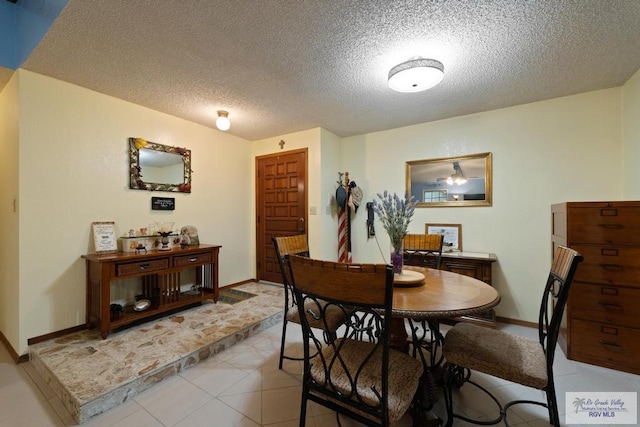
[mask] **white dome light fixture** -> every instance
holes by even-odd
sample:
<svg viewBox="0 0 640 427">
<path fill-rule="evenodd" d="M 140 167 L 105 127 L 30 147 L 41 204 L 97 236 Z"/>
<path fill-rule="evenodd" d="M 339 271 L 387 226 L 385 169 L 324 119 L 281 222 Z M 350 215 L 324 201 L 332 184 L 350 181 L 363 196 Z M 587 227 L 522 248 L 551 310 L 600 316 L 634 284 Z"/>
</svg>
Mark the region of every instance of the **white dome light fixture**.
<svg viewBox="0 0 640 427">
<path fill-rule="evenodd" d="M 444 74 L 444 67 L 442 63 L 436 60 L 417 57 L 413 58 L 396 66 L 389 71 L 388 80 L 389 87 L 395 91 L 408 93 L 424 91 L 438 84 L 443 80 Z"/>
<path fill-rule="evenodd" d="M 223 110 L 219 110 L 217 111 L 218 117 L 216 120 L 216 126 L 219 130 L 223 131 L 227 131 L 230 127 L 230 121 L 228 117 L 228 112 Z"/>
</svg>

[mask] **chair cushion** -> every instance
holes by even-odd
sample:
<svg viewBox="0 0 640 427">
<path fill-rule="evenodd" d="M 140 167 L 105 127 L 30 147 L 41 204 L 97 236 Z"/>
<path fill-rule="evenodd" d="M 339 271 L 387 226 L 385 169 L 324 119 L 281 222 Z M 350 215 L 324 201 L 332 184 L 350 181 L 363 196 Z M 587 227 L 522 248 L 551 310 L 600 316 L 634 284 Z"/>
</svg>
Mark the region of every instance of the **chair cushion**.
<svg viewBox="0 0 640 427">
<path fill-rule="evenodd" d="M 391 424 L 401 417 L 407 410 L 417 389 L 423 369 L 422 362 L 391 348 L 389 357 L 388 404 L 389 420 Z M 325 372 L 321 362 L 317 359 L 311 363 L 311 376 L 319 385 L 324 385 L 329 389 L 333 388 L 344 394 L 350 395 L 352 391 L 346 372 L 355 373 L 374 346 L 373 343 L 342 338 L 335 341 L 336 348 L 345 342 L 340 351 L 340 355 L 347 369 L 337 362 L 332 365 L 331 376 L 331 385 L 325 383 Z M 381 392 L 381 380 L 382 348 L 379 346 L 364 368 L 357 381 L 358 392 L 362 401 L 368 405 L 376 407 L 381 403 L 374 393 L 372 387 Z M 325 360 L 331 360 L 335 352 L 334 347 L 330 345 L 323 348 L 322 353 Z M 373 419 L 371 415 L 355 410 L 359 413 L 369 418 Z M 340 402 L 334 399 L 329 399 L 339 404 Z"/>
<path fill-rule="evenodd" d="M 345 313 L 338 306 L 332 305 L 326 311 L 326 319 L 314 319 L 312 316 L 307 316 L 310 326 L 310 327 L 318 329 L 325 329 L 325 320 L 327 326 L 326 330 L 330 332 L 334 332 L 345 322 L 346 318 Z M 300 316 L 297 307 L 290 307 L 286 314 L 288 321 L 300 324 Z M 310 300 L 305 302 L 305 312 L 312 311 L 317 312 L 318 308 L 314 301 Z M 327 303 L 323 302 L 323 308 Z"/>
<path fill-rule="evenodd" d="M 542 346 L 538 341 L 510 334 L 497 330 L 466 323 L 458 323 L 446 334 L 443 352 L 447 362 L 537 389 L 544 389 L 547 385 L 546 358 Z"/>
</svg>

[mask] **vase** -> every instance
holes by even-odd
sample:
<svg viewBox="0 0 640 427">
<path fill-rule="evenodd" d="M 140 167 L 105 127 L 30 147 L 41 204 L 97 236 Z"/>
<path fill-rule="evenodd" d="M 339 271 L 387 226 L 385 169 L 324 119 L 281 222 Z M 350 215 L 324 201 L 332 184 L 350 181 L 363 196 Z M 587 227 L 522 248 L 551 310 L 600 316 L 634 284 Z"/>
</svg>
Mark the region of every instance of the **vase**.
<svg viewBox="0 0 640 427">
<path fill-rule="evenodd" d="M 403 259 L 404 255 L 403 250 L 403 237 L 398 239 L 392 239 L 391 241 L 392 249 L 390 257 L 392 266 L 393 268 L 394 274 L 402 274 L 403 268 Z"/>
</svg>

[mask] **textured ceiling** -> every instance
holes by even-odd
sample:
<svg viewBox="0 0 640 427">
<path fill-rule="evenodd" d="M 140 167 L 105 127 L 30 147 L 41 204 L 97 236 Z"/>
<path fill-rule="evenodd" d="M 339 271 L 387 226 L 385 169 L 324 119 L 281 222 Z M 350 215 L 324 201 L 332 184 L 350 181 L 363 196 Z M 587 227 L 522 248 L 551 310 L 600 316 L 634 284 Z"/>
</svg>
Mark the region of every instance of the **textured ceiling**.
<svg viewBox="0 0 640 427">
<path fill-rule="evenodd" d="M 232 125 L 229 133 L 251 140 L 281 135 L 320 126 L 340 136 L 349 136 L 623 85 L 640 67 L 640 0 L 470 1 L 328 0 L 71 0 L 23 66 L 23 68 L 215 128 L 216 109 L 228 110 Z M 414 56 L 432 57 L 444 63 L 445 79 L 439 86 L 424 92 L 410 94 L 392 92 L 386 83 L 389 68 Z"/>
</svg>

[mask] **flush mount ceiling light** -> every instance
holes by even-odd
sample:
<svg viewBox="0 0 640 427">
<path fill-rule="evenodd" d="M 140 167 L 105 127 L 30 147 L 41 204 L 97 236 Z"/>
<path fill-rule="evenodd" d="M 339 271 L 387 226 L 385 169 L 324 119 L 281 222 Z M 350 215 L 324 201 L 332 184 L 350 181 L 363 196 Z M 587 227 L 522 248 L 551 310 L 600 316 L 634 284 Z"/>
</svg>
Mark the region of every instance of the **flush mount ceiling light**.
<svg viewBox="0 0 640 427">
<path fill-rule="evenodd" d="M 418 92 L 426 90 L 436 85 L 442 81 L 444 74 L 444 67 L 442 63 L 436 60 L 417 57 L 413 58 L 394 67 L 389 72 L 388 79 L 388 83 L 391 89 L 400 92 Z"/>
<path fill-rule="evenodd" d="M 216 126 L 219 130 L 224 131 L 228 130 L 230 127 L 230 121 L 228 117 L 228 112 L 223 110 L 219 110 L 217 111 L 218 117 L 216 120 Z"/>
</svg>

